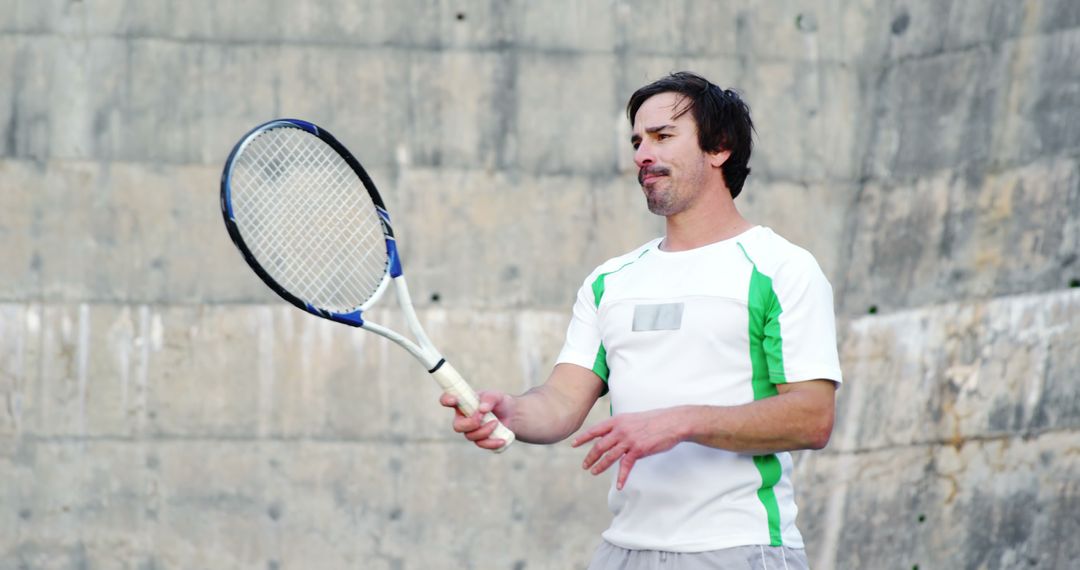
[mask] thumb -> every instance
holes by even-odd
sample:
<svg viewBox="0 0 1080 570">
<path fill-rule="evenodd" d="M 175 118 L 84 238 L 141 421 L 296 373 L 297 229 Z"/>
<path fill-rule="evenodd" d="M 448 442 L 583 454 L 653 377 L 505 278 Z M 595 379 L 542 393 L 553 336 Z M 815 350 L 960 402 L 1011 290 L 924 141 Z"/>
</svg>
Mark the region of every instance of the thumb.
<svg viewBox="0 0 1080 570">
<path fill-rule="evenodd" d="M 478 411 L 484 414 L 491 412 L 502 421 L 505 417 L 511 413 L 513 398 L 504 392 L 496 390 L 489 390 L 478 393 L 480 403 Z"/>
</svg>

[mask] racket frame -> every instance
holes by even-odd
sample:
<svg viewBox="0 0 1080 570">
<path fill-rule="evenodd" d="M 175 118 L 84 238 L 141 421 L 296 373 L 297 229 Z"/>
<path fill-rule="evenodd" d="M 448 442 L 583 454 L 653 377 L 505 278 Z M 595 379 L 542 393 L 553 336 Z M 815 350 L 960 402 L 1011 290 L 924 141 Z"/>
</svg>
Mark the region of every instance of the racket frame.
<svg viewBox="0 0 1080 570">
<path fill-rule="evenodd" d="M 363 326 L 362 313 L 376 303 L 385 291 L 391 279 L 401 276 L 403 272 L 389 215 L 373 181 L 359 162 L 341 143 L 328 132 L 309 122 L 296 119 L 276 119 L 257 126 L 244 135 L 231 151 L 223 170 L 221 182 L 221 207 L 226 227 L 231 239 L 249 265 L 266 285 L 288 302 L 301 309 L 318 316 L 355 327 Z M 376 290 L 364 303 L 349 312 L 336 312 L 315 306 L 297 297 L 282 286 L 264 269 L 244 241 L 233 213 L 231 194 L 231 180 L 235 160 L 254 139 L 265 132 L 277 128 L 298 128 L 317 137 L 340 155 L 359 178 L 377 210 L 386 242 L 388 258 L 388 268 Z"/>
<path fill-rule="evenodd" d="M 327 131 L 312 123 L 303 120 L 283 118 L 270 121 L 257 126 L 244 135 L 229 154 L 222 174 L 220 198 L 224 221 L 231 239 L 249 266 L 270 289 L 294 306 L 319 317 L 354 327 L 363 328 L 390 340 L 402 347 L 420 361 L 445 391 L 457 397 L 459 410 L 466 415 L 474 414 L 479 404 L 476 393 L 457 371 L 448 364 L 427 335 L 420 323 L 412 303 L 389 216 L 384 203 L 368 173 L 350 151 Z M 363 304 L 348 312 L 337 312 L 314 306 L 294 295 L 276 281 L 261 265 L 244 241 L 233 212 L 231 196 L 231 179 L 235 160 L 254 139 L 266 131 L 277 128 L 299 128 L 317 137 L 339 154 L 358 176 L 376 208 L 384 235 L 388 257 L 387 269 L 375 291 Z M 363 313 L 378 302 L 392 281 L 395 288 L 398 304 L 408 327 L 416 342 L 393 330 L 364 318 Z M 499 422 L 492 437 L 504 440 L 504 445 L 494 451 L 498 453 L 506 450 L 515 439 L 515 435 Z M 489 411 L 484 418 L 485 423 L 498 419 Z"/>
</svg>

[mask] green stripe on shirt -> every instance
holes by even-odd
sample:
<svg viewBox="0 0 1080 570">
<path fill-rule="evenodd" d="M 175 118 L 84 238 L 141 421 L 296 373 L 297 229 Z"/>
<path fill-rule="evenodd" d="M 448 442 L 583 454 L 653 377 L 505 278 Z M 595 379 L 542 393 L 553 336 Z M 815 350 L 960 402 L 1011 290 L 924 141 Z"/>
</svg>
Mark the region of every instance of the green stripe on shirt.
<svg viewBox="0 0 1080 570">
<path fill-rule="evenodd" d="M 650 249 L 645 249 L 638 257 L 624 264 L 615 270 L 598 275 L 591 286 L 594 296 L 594 305 L 598 309 L 605 290 L 607 276 L 617 272 L 632 264 L 646 254 Z M 606 350 L 601 340 L 592 370 L 592 371 L 606 383 L 609 375 L 609 369 L 606 360 Z"/>
<path fill-rule="evenodd" d="M 752 377 L 751 382 L 755 401 L 777 395 L 775 384 L 786 382 L 783 365 L 782 340 L 779 319 L 782 309 L 773 288 L 771 278 L 760 273 L 740 242 L 739 247 L 753 267 L 749 285 L 748 305 L 750 352 L 752 367 Z M 766 511 L 771 546 L 782 546 L 779 508 L 774 489 L 782 474 L 782 468 L 778 457 L 774 454 L 755 456 L 753 461 L 763 480 L 757 494 Z"/>
</svg>

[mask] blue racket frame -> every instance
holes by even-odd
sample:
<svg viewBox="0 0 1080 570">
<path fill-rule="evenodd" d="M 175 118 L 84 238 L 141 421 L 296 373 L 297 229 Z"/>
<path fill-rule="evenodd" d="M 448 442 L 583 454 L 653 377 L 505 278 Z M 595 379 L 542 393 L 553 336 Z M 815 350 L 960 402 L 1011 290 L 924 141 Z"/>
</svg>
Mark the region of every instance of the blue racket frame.
<svg viewBox="0 0 1080 570">
<path fill-rule="evenodd" d="M 259 125 L 247 132 L 233 148 L 226 161 L 221 178 L 220 193 L 221 209 L 228 234 L 248 264 L 268 287 L 291 304 L 307 312 L 326 319 L 356 327 L 364 327 L 363 311 L 380 297 L 390 280 L 404 275 L 389 215 L 374 182 L 354 155 L 328 131 L 310 122 L 292 118 L 279 118 Z M 231 178 L 235 159 L 248 143 L 264 131 L 282 127 L 292 127 L 301 129 L 319 138 L 339 154 L 358 176 L 377 209 L 385 238 L 388 261 L 387 276 L 383 280 L 378 291 L 363 307 L 349 313 L 339 313 L 316 307 L 295 296 L 283 287 L 261 266 L 244 241 L 233 214 L 231 195 Z"/>
</svg>

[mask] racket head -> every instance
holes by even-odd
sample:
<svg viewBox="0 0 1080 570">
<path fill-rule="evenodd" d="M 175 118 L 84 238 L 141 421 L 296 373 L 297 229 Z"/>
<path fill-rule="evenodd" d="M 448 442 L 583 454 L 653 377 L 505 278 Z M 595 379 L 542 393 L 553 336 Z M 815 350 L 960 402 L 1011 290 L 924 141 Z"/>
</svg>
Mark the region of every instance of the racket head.
<svg viewBox="0 0 1080 570">
<path fill-rule="evenodd" d="M 221 182 L 221 208 L 227 231 L 247 263 L 267 286 L 288 302 L 315 315 L 354 326 L 363 326 L 362 313 L 379 299 L 391 279 L 403 274 L 393 232 L 385 205 L 369 175 L 355 157 L 332 134 L 308 121 L 278 118 L 255 127 L 236 143 L 224 165 Z"/>
</svg>

